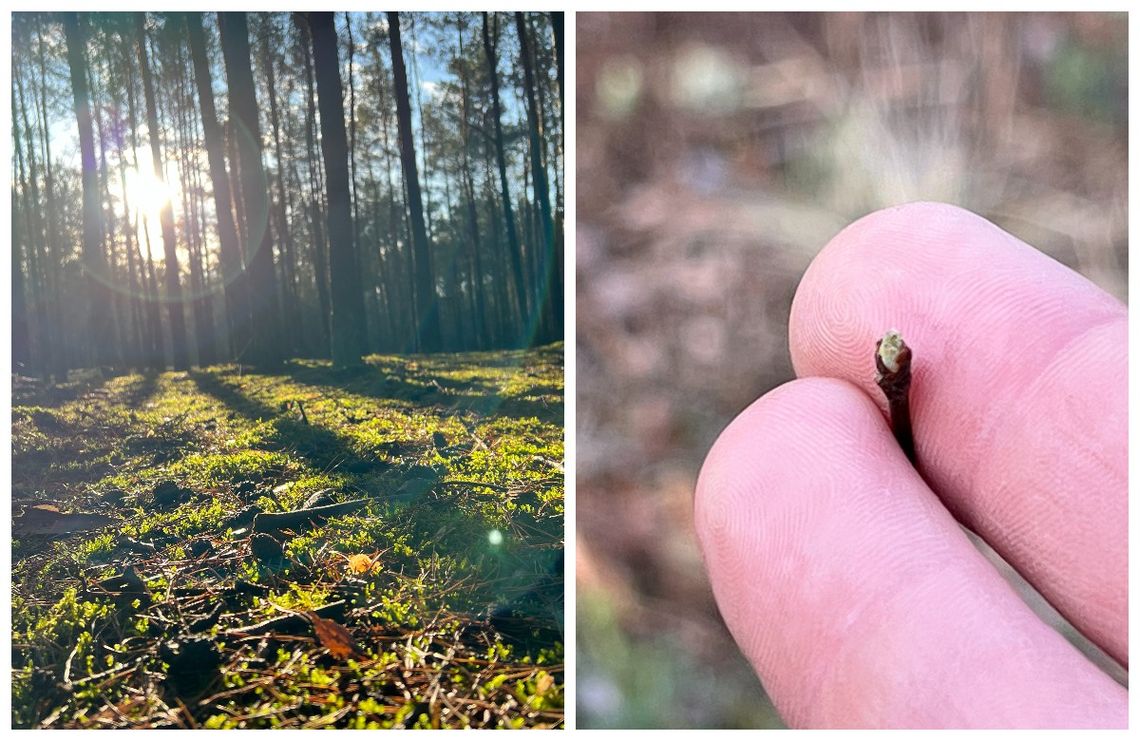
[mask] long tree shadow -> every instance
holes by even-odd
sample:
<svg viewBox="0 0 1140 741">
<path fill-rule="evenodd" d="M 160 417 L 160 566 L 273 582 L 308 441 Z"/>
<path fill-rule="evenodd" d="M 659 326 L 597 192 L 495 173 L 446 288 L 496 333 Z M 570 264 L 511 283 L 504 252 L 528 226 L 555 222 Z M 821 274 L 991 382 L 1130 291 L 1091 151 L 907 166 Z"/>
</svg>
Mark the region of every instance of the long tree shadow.
<svg viewBox="0 0 1140 741">
<path fill-rule="evenodd" d="M 252 421 L 275 419 L 275 434 L 271 436 L 272 442 L 281 450 L 296 454 L 312 467 L 323 471 L 342 470 L 348 473 L 359 474 L 387 467 L 386 463 L 378 459 L 366 459 L 355 452 L 345 439 L 326 428 L 281 416 L 281 410 L 273 408 L 252 398 L 208 372 L 194 371 L 189 374 L 199 390 L 221 402 L 232 411 Z"/>
<path fill-rule="evenodd" d="M 32 406 L 57 407 L 72 402 L 89 395 L 103 393 L 106 386 L 115 376 L 97 369 L 84 371 L 73 371 L 71 375 L 76 379 L 60 383 L 54 383 L 31 377 L 16 375 L 11 376 L 12 388 L 12 406 Z"/>
<path fill-rule="evenodd" d="M 63 384 L 52 384 L 29 378 L 13 377 L 13 394 L 12 419 L 14 435 L 23 438 L 11 450 L 13 500 L 45 499 L 64 506 L 98 506 L 98 496 L 80 485 L 113 472 L 113 464 L 107 459 L 115 453 L 116 437 L 91 408 L 104 404 L 123 405 L 136 410 L 153 397 L 157 389 L 158 373 L 150 372 L 119 388 L 109 388 L 110 382 L 118 376 L 101 369 L 90 369 L 72 373 L 73 379 Z M 130 434 L 128 429 L 116 427 L 114 431 L 127 437 L 126 450 L 141 442 L 176 448 L 165 436 L 145 437 Z"/>
<path fill-rule="evenodd" d="M 335 386 L 351 394 L 389 401 L 400 401 L 451 411 L 471 412 L 480 416 L 502 416 L 518 419 L 536 418 L 557 425 L 563 424 L 564 410 L 561 389 L 549 384 L 536 384 L 525 397 L 500 394 L 500 384 L 478 379 L 460 381 L 423 370 L 408 371 L 405 366 L 389 363 L 382 364 L 371 362 L 350 373 L 330 373 L 327 367 L 312 366 L 290 361 L 281 370 L 297 383 L 313 387 Z"/>
<path fill-rule="evenodd" d="M 131 408 L 139 408 L 151 400 L 157 392 L 159 373 L 151 369 L 141 374 L 138 380 L 131 383 L 129 387 L 121 392 L 122 401 Z"/>
<path fill-rule="evenodd" d="M 206 372 L 191 372 L 191 377 L 200 391 L 213 397 L 238 414 L 252 421 L 274 419 L 274 432 L 268 437 L 267 446 L 296 456 L 312 469 L 327 473 L 337 472 L 349 475 L 359 490 L 396 512 L 404 511 L 421 501 L 442 480 L 442 473 L 425 466 L 395 465 L 379 458 L 362 456 L 354 450 L 348 439 L 320 425 L 281 416 L 280 411 L 249 397 L 233 386 Z M 477 522 L 473 520 L 467 525 L 476 526 Z"/>
<path fill-rule="evenodd" d="M 279 451 L 294 454 L 312 468 L 325 472 L 341 471 L 361 485 L 360 489 L 382 506 L 380 516 L 400 517 L 408 522 L 417 553 L 440 553 L 453 555 L 462 562 L 481 555 L 483 568 L 492 581 L 485 590 L 489 613 L 503 614 L 504 607 L 532 602 L 538 593 L 550 600 L 555 554 L 547 537 L 537 541 L 524 537 L 515 551 L 487 548 L 488 526 L 477 510 L 469 512 L 444 496 L 432 496 L 445 473 L 424 466 L 392 464 L 378 458 L 363 457 L 356 452 L 346 438 L 324 427 L 281 416 L 281 411 L 248 396 L 239 389 L 208 372 L 194 371 L 189 376 L 201 392 L 218 400 L 230 410 L 252 421 L 274 419 L 275 423 L 267 443 Z M 557 579 L 561 588 L 561 568 L 557 568 Z M 387 491 L 379 491 L 384 482 L 388 483 Z M 398 489 L 398 497 L 389 495 Z"/>
</svg>

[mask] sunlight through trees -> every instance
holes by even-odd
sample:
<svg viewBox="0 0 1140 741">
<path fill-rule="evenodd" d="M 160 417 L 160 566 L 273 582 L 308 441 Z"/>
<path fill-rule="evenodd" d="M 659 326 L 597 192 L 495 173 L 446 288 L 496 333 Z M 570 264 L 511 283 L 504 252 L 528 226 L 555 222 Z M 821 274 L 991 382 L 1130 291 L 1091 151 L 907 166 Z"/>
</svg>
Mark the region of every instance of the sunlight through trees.
<svg viewBox="0 0 1140 741">
<path fill-rule="evenodd" d="M 562 338 L 563 143 L 561 18 L 545 13 L 19 13 L 13 18 L 13 201 L 14 345 L 17 373 L 50 377 L 81 367 L 177 369 L 229 360 L 267 367 L 294 356 L 329 357 L 346 366 L 373 352 L 424 352 L 522 347 Z"/>
</svg>

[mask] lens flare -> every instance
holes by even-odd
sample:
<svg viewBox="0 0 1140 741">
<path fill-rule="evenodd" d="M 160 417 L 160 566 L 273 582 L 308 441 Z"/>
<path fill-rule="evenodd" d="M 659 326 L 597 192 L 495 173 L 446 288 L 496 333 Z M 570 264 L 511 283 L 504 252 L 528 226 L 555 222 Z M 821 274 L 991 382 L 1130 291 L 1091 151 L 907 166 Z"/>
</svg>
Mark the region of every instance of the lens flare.
<svg viewBox="0 0 1140 741">
<path fill-rule="evenodd" d="M 172 188 L 152 172 L 147 171 L 131 170 L 126 173 L 128 197 L 132 208 L 143 215 L 151 222 L 157 224 L 159 220 L 161 210 L 170 203 L 173 195 Z"/>
</svg>

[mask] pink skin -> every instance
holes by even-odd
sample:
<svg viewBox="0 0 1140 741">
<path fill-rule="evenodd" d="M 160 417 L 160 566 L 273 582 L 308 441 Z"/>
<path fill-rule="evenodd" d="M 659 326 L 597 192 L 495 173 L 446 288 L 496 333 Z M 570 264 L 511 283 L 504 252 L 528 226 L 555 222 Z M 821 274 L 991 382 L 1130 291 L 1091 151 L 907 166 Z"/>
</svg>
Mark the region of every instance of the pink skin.
<svg viewBox="0 0 1140 741">
<path fill-rule="evenodd" d="M 696 496 L 696 524 L 715 594 L 726 621 L 789 725 L 808 727 L 1122 727 L 1127 725 L 1127 692 L 1098 670 L 1028 609 L 956 526 L 955 516 L 981 534 L 1080 628 L 1121 662 L 1127 658 L 1127 517 L 1126 309 L 1087 281 L 969 212 L 943 205 L 915 204 L 872 214 L 847 228 L 822 251 L 805 274 L 792 308 L 789 344 L 797 374 L 806 377 L 772 391 L 740 415 L 719 438 L 702 469 Z M 889 432 L 885 401 L 874 383 L 874 342 L 889 328 L 898 328 L 915 354 L 911 403 L 920 475 L 911 468 Z"/>
</svg>

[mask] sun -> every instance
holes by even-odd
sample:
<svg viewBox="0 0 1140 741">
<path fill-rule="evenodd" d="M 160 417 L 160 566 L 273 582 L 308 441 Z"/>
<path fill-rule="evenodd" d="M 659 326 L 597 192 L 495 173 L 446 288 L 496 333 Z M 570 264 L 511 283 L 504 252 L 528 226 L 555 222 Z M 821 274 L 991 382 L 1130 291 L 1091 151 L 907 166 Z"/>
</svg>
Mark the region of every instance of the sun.
<svg viewBox="0 0 1140 741">
<path fill-rule="evenodd" d="M 157 177 L 151 171 L 128 170 L 126 174 L 127 193 L 132 209 L 139 212 L 150 220 L 157 221 L 162 208 L 171 202 L 172 190 L 169 184 Z"/>
<path fill-rule="evenodd" d="M 126 188 L 131 210 L 137 218 L 138 237 L 141 244 L 145 246 L 144 227 L 143 220 L 146 219 L 146 228 L 149 234 L 151 257 L 162 259 L 161 221 L 161 210 L 169 205 L 176 194 L 170 184 L 155 176 L 152 171 L 131 169 L 126 172 Z"/>
</svg>

